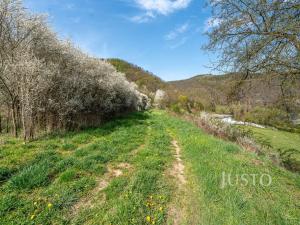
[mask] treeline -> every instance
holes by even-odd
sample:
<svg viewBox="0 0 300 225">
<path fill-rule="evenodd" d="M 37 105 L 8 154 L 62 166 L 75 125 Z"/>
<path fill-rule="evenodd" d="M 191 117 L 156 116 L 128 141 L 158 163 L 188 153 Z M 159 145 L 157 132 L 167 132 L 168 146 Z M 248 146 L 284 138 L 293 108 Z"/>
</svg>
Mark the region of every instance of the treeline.
<svg viewBox="0 0 300 225">
<path fill-rule="evenodd" d="M 124 75 L 118 72 L 106 61 L 91 57 L 85 54 L 68 42 L 59 40 L 57 36 L 49 27 L 45 17 L 28 12 L 23 6 L 21 0 L 0 0 L 0 131 L 12 132 L 15 136 L 19 136 L 18 131 L 22 130 L 25 141 L 34 138 L 37 131 L 52 131 L 57 129 L 64 130 L 76 129 L 85 126 L 97 125 L 109 118 L 121 113 L 144 109 L 148 103 L 147 96 L 138 92 L 135 85 L 127 81 Z"/>
</svg>

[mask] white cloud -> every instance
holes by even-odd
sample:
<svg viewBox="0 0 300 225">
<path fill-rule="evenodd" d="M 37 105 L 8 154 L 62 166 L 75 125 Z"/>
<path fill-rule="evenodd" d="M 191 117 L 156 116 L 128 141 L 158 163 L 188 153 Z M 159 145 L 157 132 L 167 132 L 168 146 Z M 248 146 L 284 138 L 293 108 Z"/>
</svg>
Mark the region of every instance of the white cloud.
<svg viewBox="0 0 300 225">
<path fill-rule="evenodd" d="M 132 22 L 141 23 L 149 22 L 151 19 L 155 18 L 155 15 L 151 12 L 146 12 L 146 13 L 139 15 L 131 17 L 130 19 Z"/>
<path fill-rule="evenodd" d="M 185 33 L 189 28 L 190 24 L 187 22 L 183 24 L 167 34 L 164 38 L 166 39 L 164 40 L 168 40 L 168 41 L 176 39 L 179 35 Z"/>
<path fill-rule="evenodd" d="M 188 6 L 192 0 L 135 0 L 136 3 L 143 9 L 148 11 L 152 11 L 161 14 L 166 15 L 173 12 L 177 10 L 183 9 L 187 7 L 189 7 Z"/>
<path fill-rule="evenodd" d="M 175 11 L 186 8 L 188 7 L 192 0 L 134 0 L 135 4 L 140 8 L 146 12 L 141 15 L 135 16 L 129 19 L 131 20 L 131 21 L 140 23 L 147 22 L 154 18 L 158 15 L 167 15 L 174 12 Z"/>
<path fill-rule="evenodd" d="M 175 49 L 183 45 L 187 42 L 188 38 L 189 37 L 184 37 L 181 39 L 176 43 L 170 46 L 171 49 Z"/>
<path fill-rule="evenodd" d="M 205 32 L 211 29 L 212 28 L 219 26 L 222 21 L 221 19 L 211 17 L 209 18 L 205 21 L 204 30 Z"/>
</svg>

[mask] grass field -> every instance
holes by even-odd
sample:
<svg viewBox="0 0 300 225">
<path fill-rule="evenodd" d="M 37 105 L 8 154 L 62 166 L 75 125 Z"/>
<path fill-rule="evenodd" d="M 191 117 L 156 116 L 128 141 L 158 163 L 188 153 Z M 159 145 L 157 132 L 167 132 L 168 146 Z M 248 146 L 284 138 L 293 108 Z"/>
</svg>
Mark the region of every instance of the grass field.
<svg viewBox="0 0 300 225">
<path fill-rule="evenodd" d="M 47 136 L 27 144 L 19 140 L 2 136 L 0 154 L 0 224 L 44 224 L 111 224 L 115 225 L 172 224 L 178 225 L 199 224 L 209 225 L 224 224 L 300 224 L 300 179 L 298 175 L 279 167 L 274 166 L 271 162 L 243 150 L 231 143 L 222 141 L 206 134 L 191 124 L 172 117 L 160 110 L 130 115 L 106 124 L 102 128 L 85 130 L 81 132 Z M 269 174 L 272 178 L 271 186 L 253 185 L 244 185 L 238 182 L 232 186 L 221 187 L 223 172 L 233 175 L 250 174 Z M 181 183 L 174 172 L 175 150 L 171 143 L 175 140 L 182 151 L 180 156 L 185 167 L 184 172 L 186 183 Z"/>
<path fill-rule="evenodd" d="M 249 129 L 253 132 L 254 136 L 259 140 L 267 141 L 273 148 L 278 149 L 284 149 L 286 150 L 291 149 L 295 149 L 299 151 L 300 151 L 300 134 L 298 133 L 293 133 L 285 131 L 277 130 L 278 129 L 264 128 L 266 129 L 251 127 L 246 127 Z"/>
<path fill-rule="evenodd" d="M 294 159 L 299 166 L 300 164 L 300 134 L 298 133 L 293 133 L 270 128 L 263 128 L 247 127 L 246 129 L 251 130 L 249 131 L 253 134 L 254 140 L 255 138 L 257 142 L 262 144 L 268 146 L 270 151 L 273 151 L 273 153 L 288 153 L 290 158 Z M 285 157 L 285 155 L 282 156 Z"/>
</svg>

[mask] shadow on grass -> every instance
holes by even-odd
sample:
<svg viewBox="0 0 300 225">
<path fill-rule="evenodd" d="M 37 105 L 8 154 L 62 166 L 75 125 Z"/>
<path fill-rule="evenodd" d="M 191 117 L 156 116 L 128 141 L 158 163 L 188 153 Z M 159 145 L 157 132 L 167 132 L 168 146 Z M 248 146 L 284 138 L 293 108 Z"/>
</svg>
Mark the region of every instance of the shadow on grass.
<svg viewBox="0 0 300 225">
<path fill-rule="evenodd" d="M 116 117 L 108 121 L 104 122 L 102 126 L 100 127 L 88 127 L 80 130 L 74 131 L 59 131 L 53 132 L 49 134 L 45 134 L 41 136 L 34 140 L 34 141 L 41 140 L 46 140 L 56 138 L 72 138 L 76 135 L 79 135 L 85 133 L 92 135 L 99 135 L 106 136 L 112 133 L 118 129 L 125 128 L 127 128 L 141 124 L 144 124 L 146 120 L 150 118 L 149 112 L 145 111 L 146 112 L 136 112 L 127 114 L 122 116 Z"/>
</svg>

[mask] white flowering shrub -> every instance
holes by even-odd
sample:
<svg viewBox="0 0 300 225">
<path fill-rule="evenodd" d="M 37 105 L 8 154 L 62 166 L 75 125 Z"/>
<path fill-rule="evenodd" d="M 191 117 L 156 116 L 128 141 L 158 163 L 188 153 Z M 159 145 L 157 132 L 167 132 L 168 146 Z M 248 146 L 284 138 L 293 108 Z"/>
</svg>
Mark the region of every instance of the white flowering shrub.
<svg viewBox="0 0 300 225">
<path fill-rule="evenodd" d="M 35 131 L 41 128 L 56 129 L 72 129 L 84 126 L 96 125 L 113 116 L 132 111 L 143 110 L 149 106 L 149 99 L 137 90 L 136 85 L 126 80 L 125 75 L 116 71 L 114 67 L 104 60 L 96 59 L 85 54 L 68 42 L 60 41 L 48 27 L 44 17 L 32 14 L 26 11 L 19 0 L 0 0 L 0 94 L 1 110 L 6 107 L 12 114 L 10 119 L 16 136 L 19 127 L 23 129 L 25 139 L 33 138 Z"/>
</svg>

